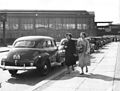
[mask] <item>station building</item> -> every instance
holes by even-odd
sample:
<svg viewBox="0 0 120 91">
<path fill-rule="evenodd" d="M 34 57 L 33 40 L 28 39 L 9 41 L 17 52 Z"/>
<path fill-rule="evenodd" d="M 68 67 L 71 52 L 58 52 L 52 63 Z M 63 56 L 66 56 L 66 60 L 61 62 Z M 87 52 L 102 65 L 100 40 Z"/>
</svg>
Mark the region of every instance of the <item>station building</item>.
<svg viewBox="0 0 120 91">
<path fill-rule="evenodd" d="M 109 26 L 111 30 L 111 34 L 115 35 L 119 35 L 120 37 L 120 24 L 113 24 L 109 25 Z"/>
<path fill-rule="evenodd" d="M 3 13 L 6 15 L 5 30 L 5 36 L 6 40 L 13 40 L 19 37 L 24 36 L 35 35 L 50 36 L 55 38 L 57 40 L 55 41 L 60 41 L 60 39 L 64 37 L 65 33 L 69 33 L 68 32 L 72 33 L 73 37 L 78 38 L 80 33 L 81 32 L 85 32 L 89 35 L 92 36 L 96 35 L 95 24 L 95 16 L 94 12 L 83 11 L 75 10 L 76 11 L 70 10 L 63 10 L 65 11 L 59 10 L 48 10 L 50 11 L 44 10 L 0 10 L 0 14 Z M 2 39 L 3 33 L 3 24 L 4 23 L 0 22 L 0 39 Z"/>
<path fill-rule="evenodd" d="M 120 37 L 120 24 L 113 24 L 112 21 L 103 21 L 99 22 L 96 22 L 95 21 L 97 27 L 96 32 L 97 36 L 111 35 L 119 35 Z M 101 25 L 97 25 L 98 24 L 103 24 Z"/>
</svg>

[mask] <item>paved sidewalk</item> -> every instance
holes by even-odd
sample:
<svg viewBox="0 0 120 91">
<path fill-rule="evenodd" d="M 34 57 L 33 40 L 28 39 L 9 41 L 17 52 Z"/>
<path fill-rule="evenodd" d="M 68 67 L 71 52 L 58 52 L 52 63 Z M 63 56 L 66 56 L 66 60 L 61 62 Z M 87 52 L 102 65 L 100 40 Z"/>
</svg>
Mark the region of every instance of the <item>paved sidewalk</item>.
<svg viewBox="0 0 120 91">
<path fill-rule="evenodd" d="M 78 67 L 76 67 L 75 71 L 70 74 L 67 74 L 63 73 L 60 78 L 53 80 L 44 86 L 42 87 L 40 87 L 34 90 L 35 91 L 112 91 L 113 82 L 114 78 L 114 74 L 116 63 L 116 57 L 117 53 L 118 43 L 112 43 L 110 44 L 106 47 L 104 48 L 109 48 L 107 52 L 105 53 L 105 57 L 104 55 L 100 61 L 99 57 L 100 56 L 96 57 L 96 60 L 91 60 L 92 62 L 91 66 L 89 68 L 89 73 L 88 73 L 84 75 L 80 75 L 80 68 Z M 94 62 L 95 61 L 95 64 Z"/>
<path fill-rule="evenodd" d="M 118 55 L 117 53 L 116 65 L 114 77 L 113 90 L 111 91 L 120 91 L 120 44 L 119 42 Z"/>
</svg>

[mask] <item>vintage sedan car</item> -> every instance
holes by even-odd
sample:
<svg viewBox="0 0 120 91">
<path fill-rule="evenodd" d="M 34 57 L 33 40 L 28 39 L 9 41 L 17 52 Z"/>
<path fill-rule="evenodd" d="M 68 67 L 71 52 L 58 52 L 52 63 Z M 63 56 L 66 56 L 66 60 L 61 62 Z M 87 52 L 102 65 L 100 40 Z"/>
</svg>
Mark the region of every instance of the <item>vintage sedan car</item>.
<svg viewBox="0 0 120 91">
<path fill-rule="evenodd" d="M 91 42 L 91 38 L 89 37 L 85 38 L 89 41 L 90 47 L 90 53 L 94 53 L 95 49 L 95 44 Z"/>
<path fill-rule="evenodd" d="M 39 70 L 39 72 L 43 75 L 47 75 L 50 71 L 51 67 L 57 63 L 61 63 L 61 65 L 63 61 L 60 61 L 59 58 L 60 58 L 59 53 L 61 52 L 58 52 L 58 46 L 57 48 L 55 40 L 52 37 L 44 36 L 24 36 L 26 37 L 21 37 L 15 40 L 10 51 L 8 53 L 6 57 L 5 55 L 4 59 L 3 57 L 1 61 L 1 65 L 0 67 L 4 70 L 8 70 L 10 74 L 14 75 L 16 74 L 18 70 L 28 70 L 35 69 Z"/>
<path fill-rule="evenodd" d="M 102 46 L 101 41 L 101 37 L 95 36 L 93 37 L 91 37 L 90 43 L 94 44 L 95 45 L 94 49 L 95 47 L 95 50 L 97 50 Z"/>
</svg>

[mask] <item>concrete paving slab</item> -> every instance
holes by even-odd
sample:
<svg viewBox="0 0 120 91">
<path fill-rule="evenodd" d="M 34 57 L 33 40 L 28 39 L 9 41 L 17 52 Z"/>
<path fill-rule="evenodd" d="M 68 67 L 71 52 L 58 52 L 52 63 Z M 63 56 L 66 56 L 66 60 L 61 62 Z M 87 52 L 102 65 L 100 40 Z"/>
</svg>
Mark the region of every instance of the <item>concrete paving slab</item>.
<svg viewBox="0 0 120 91">
<path fill-rule="evenodd" d="M 113 52 L 112 54 L 111 51 L 109 51 L 109 52 L 97 67 L 92 73 L 86 81 L 79 87 L 78 91 L 82 90 L 83 88 L 84 90 L 85 91 L 105 91 L 112 87 L 113 85 L 114 75 L 116 60 L 116 56 L 117 52 L 114 52 L 117 51 L 118 46 L 116 45 L 117 46 L 112 46 L 110 50 L 112 50 Z M 110 57 L 111 56 L 113 57 Z"/>
</svg>

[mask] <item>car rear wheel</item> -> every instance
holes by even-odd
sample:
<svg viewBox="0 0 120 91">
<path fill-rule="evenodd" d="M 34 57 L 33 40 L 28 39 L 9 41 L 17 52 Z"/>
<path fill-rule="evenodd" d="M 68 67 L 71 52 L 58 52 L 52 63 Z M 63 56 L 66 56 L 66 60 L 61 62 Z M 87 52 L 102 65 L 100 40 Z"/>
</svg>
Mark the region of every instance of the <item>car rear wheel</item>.
<svg viewBox="0 0 120 91">
<path fill-rule="evenodd" d="M 47 75 L 47 73 L 48 75 L 51 69 L 50 62 L 48 61 L 46 61 L 43 66 L 39 68 L 40 74 L 43 76 Z"/>
<path fill-rule="evenodd" d="M 8 70 L 11 75 L 16 75 L 18 70 Z"/>
</svg>

